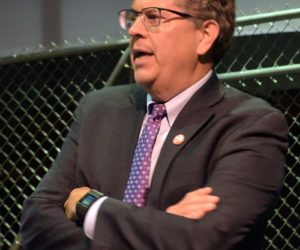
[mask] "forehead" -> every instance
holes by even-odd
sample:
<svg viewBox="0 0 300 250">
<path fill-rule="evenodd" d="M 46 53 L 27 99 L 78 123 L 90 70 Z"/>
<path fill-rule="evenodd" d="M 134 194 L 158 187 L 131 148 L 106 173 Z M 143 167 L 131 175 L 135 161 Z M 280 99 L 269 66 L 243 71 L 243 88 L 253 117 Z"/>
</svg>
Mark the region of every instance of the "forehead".
<svg viewBox="0 0 300 250">
<path fill-rule="evenodd" d="M 151 7 L 155 7 L 168 8 L 170 9 L 178 7 L 178 3 L 185 0 L 133 0 L 131 5 L 132 9 L 139 11 L 144 8 Z"/>
</svg>

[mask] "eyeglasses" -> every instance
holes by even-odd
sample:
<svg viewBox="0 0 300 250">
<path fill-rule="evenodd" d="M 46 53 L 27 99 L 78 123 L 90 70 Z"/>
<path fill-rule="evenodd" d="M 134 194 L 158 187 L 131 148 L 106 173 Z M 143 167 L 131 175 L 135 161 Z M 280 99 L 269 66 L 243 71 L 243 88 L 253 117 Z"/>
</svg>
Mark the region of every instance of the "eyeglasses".
<svg viewBox="0 0 300 250">
<path fill-rule="evenodd" d="M 162 17 L 160 12 L 165 11 L 170 12 L 176 14 L 181 17 L 186 18 L 192 17 L 191 15 L 173 10 L 155 7 L 149 7 L 143 9 L 139 12 L 129 9 L 121 10 L 119 13 L 119 19 L 120 25 L 122 29 L 129 29 L 134 23 L 138 16 L 142 16 L 142 21 L 145 26 L 145 27 L 150 28 L 158 27 L 160 25 Z"/>
</svg>

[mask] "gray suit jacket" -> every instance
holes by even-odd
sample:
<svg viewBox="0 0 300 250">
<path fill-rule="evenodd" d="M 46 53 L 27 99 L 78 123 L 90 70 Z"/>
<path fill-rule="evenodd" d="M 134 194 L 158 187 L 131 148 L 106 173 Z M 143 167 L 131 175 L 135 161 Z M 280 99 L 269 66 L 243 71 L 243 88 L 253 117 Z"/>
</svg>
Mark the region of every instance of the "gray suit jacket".
<svg viewBox="0 0 300 250">
<path fill-rule="evenodd" d="M 146 206 L 139 208 L 123 203 L 122 199 L 129 174 L 134 151 L 146 108 L 146 94 L 138 85 L 130 85 L 108 88 L 88 94 L 82 101 L 77 111 L 77 117 L 56 161 L 35 191 L 25 203 L 21 230 L 25 249 L 115 249 L 120 250 L 133 249 L 144 250 L 165 249 L 170 250 L 197 249 L 201 250 L 242 249 L 260 249 L 266 223 L 281 188 L 284 171 L 285 153 L 287 146 L 287 124 L 281 113 L 262 100 L 243 93 L 233 88 L 225 88 L 214 75 L 203 87 L 195 93 L 180 113 L 170 131 L 161 151 L 155 170 Z M 89 243 L 85 237 L 81 226 L 65 218 L 63 205 L 71 190 L 81 186 L 88 186 L 100 191 L 109 197 L 102 205 L 96 223 L 95 240 Z M 209 185 L 221 199 L 216 211 L 210 213 L 200 220 L 192 220 L 165 213 L 167 207 L 179 201 L 187 192 Z M 185 142 L 180 145 L 173 144 L 173 138 L 179 134 L 185 135 Z"/>
</svg>

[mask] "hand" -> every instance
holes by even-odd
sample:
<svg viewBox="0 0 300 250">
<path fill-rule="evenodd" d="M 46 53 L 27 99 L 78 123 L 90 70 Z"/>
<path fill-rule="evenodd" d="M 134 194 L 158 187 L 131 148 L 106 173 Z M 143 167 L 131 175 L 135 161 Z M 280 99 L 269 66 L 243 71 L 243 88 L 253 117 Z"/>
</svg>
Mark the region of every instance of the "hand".
<svg viewBox="0 0 300 250">
<path fill-rule="evenodd" d="M 77 220 L 76 209 L 77 202 L 86 194 L 91 190 L 89 187 L 79 187 L 81 188 L 77 188 L 73 189 L 69 195 L 68 199 L 65 201 L 64 205 L 66 217 L 71 220 Z"/>
<path fill-rule="evenodd" d="M 206 188 L 201 188 L 194 191 L 188 193 L 177 203 L 167 208 L 165 212 L 173 214 L 180 216 L 181 216 L 192 219 L 199 219 L 204 217 L 207 213 L 216 209 L 217 208 L 217 204 L 220 200 L 220 198 L 216 196 L 211 195 L 213 191 L 213 189 L 209 187 L 204 187 Z"/>
</svg>

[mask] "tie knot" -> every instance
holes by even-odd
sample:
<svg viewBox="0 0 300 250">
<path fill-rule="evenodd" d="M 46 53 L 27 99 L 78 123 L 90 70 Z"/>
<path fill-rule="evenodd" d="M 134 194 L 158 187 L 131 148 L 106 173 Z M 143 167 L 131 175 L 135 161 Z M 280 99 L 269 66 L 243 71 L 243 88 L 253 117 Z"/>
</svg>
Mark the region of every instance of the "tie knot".
<svg viewBox="0 0 300 250">
<path fill-rule="evenodd" d="M 150 116 L 154 119 L 159 119 L 159 120 L 163 119 L 166 115 L 166 109 L 164 104 L 160 103 L 155 103 L 150 106 Z"/>
</svg>

